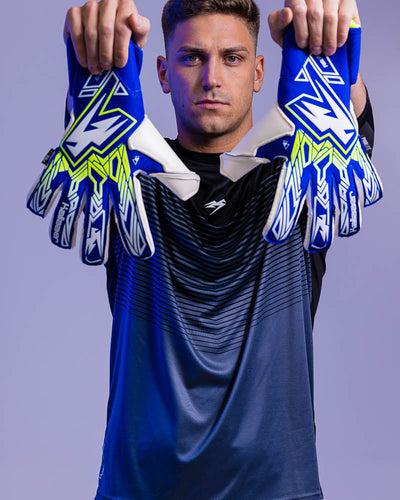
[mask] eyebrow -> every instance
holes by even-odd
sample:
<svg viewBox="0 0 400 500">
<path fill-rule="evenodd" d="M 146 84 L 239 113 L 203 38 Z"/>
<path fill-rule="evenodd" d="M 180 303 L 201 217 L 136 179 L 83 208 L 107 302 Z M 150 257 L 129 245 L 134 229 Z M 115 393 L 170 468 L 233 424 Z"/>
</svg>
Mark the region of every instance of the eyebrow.
<svg viewBox="0 0 400 500">
<path fill-rule="evenodd" d="M 185 45 L 181 47 L 180 47 L 178 51 L 178 53 L 184 52 L 188 52 L 196 54 L 203 54 L 207 51 L 205 50 L 195 46 Z M 244 52 L 249 53 L 249 51 L 247 47 L 242 45 L 237 45 L 239 46 L 235 46 L 223 49 L 221 52 L 225 54 L 237 52 Z"/>
</svg>

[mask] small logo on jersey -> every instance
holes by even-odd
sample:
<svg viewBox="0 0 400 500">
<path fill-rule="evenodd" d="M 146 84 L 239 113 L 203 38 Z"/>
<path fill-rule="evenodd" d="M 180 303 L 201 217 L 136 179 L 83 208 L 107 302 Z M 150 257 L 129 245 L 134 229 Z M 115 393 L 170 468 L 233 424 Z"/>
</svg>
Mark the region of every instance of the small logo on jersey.
<svg viewBox="0 0 400 500">
<path fill-rule="evenodd" d="M 226 206 L 226 201 L 227 200 L 223 199 L 219 201 L 215 201 L 215 200 L 204 205 L 205 208 L 210 209 L 215 209 L 209 214 L 212 215 L 219 210 Z"/>
<path fill-rule="evenodd" d="M 139 156 L 135 156 L 132 160 L 133 164 L 136 166 L 138 163 L 140 159 L 140 157 Z"/>
</svg>

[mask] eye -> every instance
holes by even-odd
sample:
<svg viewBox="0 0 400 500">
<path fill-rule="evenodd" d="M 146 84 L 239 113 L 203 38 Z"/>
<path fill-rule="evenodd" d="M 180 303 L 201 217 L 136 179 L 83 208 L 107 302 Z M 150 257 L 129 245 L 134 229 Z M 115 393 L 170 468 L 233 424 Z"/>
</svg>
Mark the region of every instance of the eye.
<svg viewBox="0 0 400 500">
<path fill-rule="evenodd" d="M 240 57 L 236 55 L 230 54 L 231 55 L 227 55 L 225 59 L 230 64 L 238 64 L 241 60 L 241 58 Z"/>
<path fill-rule="evenodd" d="M 199 55 L 195 54 L 188 54 L 184 56 L 183 55 L 182 60 L 183 62 L 189 65 L 194 64 L 196 64 L 200 59 Z"/>
</svg>

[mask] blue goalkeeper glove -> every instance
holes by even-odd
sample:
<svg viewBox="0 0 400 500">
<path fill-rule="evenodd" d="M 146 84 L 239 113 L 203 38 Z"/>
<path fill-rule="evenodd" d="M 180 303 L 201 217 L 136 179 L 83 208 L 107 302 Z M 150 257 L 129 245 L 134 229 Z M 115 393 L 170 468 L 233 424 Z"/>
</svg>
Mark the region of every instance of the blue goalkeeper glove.
<svg viewBox="0 0 400 500">
<path fill-rule="evenodd" d="M 85 208 L 81 252 L 82 262 L 93 265 L 104 263 L 107 259 L 108 237 L 111 205 L 113 206 L 116 222 L 125 248 L 133 257 L 150 258 L 155 250 L 143 202 L 138 174 L 145 173 L 160 180 L 180 198 L 186 200 L 197 192 L 199 185 L 199 176 L 188 170 L 161 136 L 144 113 L 139 76 L 142 60 L 142 51 L 131 41 L 128 62 L 124 68 L 103 72 L 95 77 L 78 64 L 71 41 L 67 41 L 69 81 L 70 120 L 63 138 L 58 148 L 54 151 L 38 181 L 29 195 L 27 205 L 32 212 L 45 217 L 57 195 L 61 192 L 54 214 L 50 232 L 52 242 L 63 248 L 70 248 L 74 245 L 77 221 L 81 212 Z"/>
<path fill-rule="evenodd" d="M 326 250 L 332 242 L 334 230 L 341 236 L 351 236 L 359 231 L 361 223 L 360 206 L 372 205 L 382 197 L 382 185 L 359 136 L 357 121 L 352 110 L 350 98 L 350 86 L 356 82 L 359 67 L 361 28 L 351 25 L 347 42 L 330 57 L 312 56 L 296 46 L 293 25 L 286 29 L 277 104 L 244 138 L 232 151 L 221 156 L 221 173 L 235 181 L 257 166 L 282 156 L 285 161 L 281 171 L 272 208 L 262 235 L 271 243 L 281 243 L 290 236 L 296 224 L 305 201 L 308 207 L 308 219 L 304 245 L 308 251 Z"/>
</svg>

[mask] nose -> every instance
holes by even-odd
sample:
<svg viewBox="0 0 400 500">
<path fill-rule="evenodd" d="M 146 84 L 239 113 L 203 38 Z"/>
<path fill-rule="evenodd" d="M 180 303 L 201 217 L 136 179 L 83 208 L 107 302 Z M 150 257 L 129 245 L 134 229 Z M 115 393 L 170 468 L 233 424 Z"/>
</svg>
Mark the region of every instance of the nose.
<svg viewBox="0 0 400 500">
<path fill-rule="evenodd" d="M 211 58 L 203 65 L 202 85 L 205 90 L 210 90 L 217 87 L 220 87 L 222 82 L 220 81 L 222 80 L 221 69 L 218 62 L 215 58 Z"/>
</svg>

